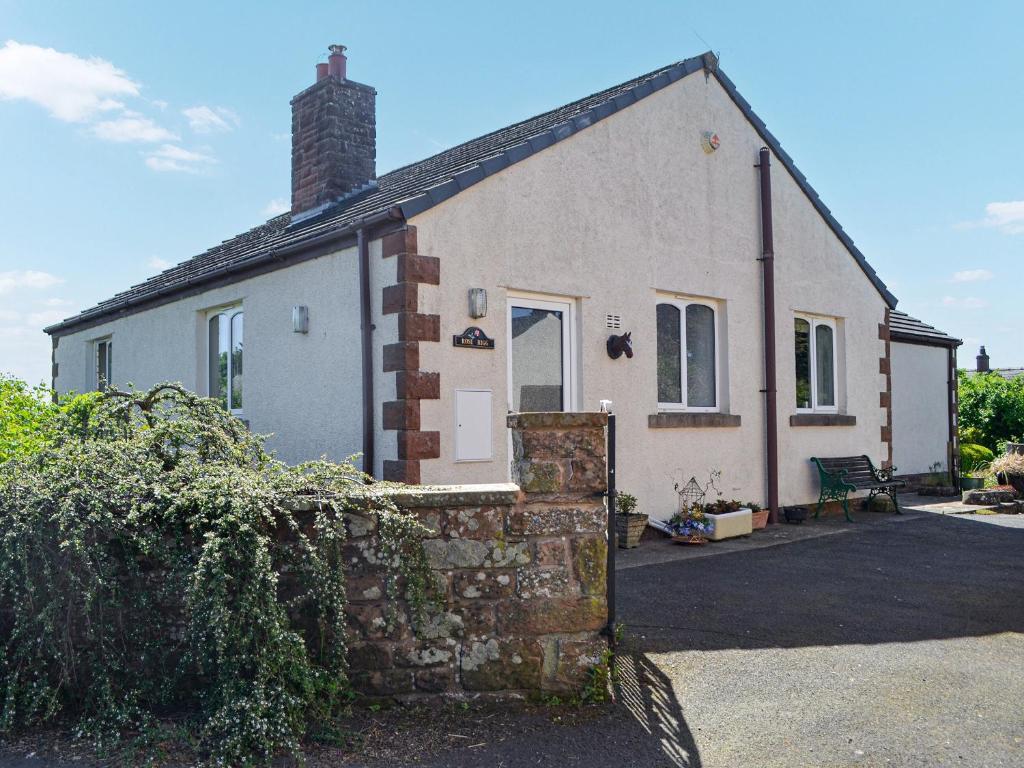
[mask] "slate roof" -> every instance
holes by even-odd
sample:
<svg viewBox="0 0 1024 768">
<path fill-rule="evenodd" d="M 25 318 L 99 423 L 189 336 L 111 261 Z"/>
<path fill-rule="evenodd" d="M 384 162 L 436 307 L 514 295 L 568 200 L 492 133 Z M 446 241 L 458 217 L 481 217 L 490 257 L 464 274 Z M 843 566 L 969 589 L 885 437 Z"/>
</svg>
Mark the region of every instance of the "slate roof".
<svg viewBox="0 0 1024 768">
<path fill-rule="evenodd" d="M 940 346 L 960 346 L 962 341 L 945 333 L 926 323 L 903 312 L 894 309 L 890 313 L 889 323 L 891 338 L 895 340 L 908 340 L 920 343 L 928 343 Z"/>
<path fill-rule="evenodd" d="M 378 177 L 376 187 L 349 198 L 315 216 L 292 223 L 290 213 L 283 214 L 120 293 L 88 310 L 45 329 L 47 333 L 60 335 L 140 309 L 231 274 L 243 278 L 256 260 L 264 260 L 283 251 L 294 254 L 308 240 L 355 231 L 366 219 L 392 210 L 408 219 L 449 198 L 468 187 L 584 129 L 685 76 L 705 70 L 718 81 L 790 173 L 890 306 L 895 308 L 897 302 L 782 147 L 720 68 L 714 55 L 709 52 L 661 68 L 566 105 L 493 132 Z M 288 259 L 282 254 L 282 266 Z"/>
</svg>

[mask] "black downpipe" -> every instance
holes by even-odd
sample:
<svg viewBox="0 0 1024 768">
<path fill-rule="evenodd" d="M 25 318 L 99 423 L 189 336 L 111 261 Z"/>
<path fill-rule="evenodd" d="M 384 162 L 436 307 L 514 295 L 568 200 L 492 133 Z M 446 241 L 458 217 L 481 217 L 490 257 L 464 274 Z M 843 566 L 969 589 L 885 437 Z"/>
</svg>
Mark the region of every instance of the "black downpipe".
<svg viewBox="0 0 1024 768">
<path fill-rule="evenodd" d="M 760 259 L 763 273 L 764 341 L 764 385 L 766 416 L 766 462 L 769 523 L 778 524 L 779 500 L 777 398 L 775 304 L 774 271 L 773 224 L 771 193 L 770 152 L 767 147 L 762 147 L 759 152 L 760 189 L 762 244 L 762 255 Z"/>
<path fill-rule="evenodd" d="M 363 471 L 368 475 L 374 475 L 375 444 L 373 365 L 373 332 L 370 281 L 369 241 L 366 228 L 362 227 L 357 230 L 357 245 L 359 265 L 361 324 L 362 397 L 363 409 L 362 417 L 363 427 Z"/>
<path fill-rule="evenodd" d="M 615 452 L 616 440 L 616 416 L 609 412 L 607 428 L 607 504 L 608 511 L 607 532 L 606 593 L 608 616 L 606 631 L 612 648 L 614 649 L 616 640 L 615 573 L 616 551 L 617 546 L 616 535 L 616 456 Z"/>
</svg>

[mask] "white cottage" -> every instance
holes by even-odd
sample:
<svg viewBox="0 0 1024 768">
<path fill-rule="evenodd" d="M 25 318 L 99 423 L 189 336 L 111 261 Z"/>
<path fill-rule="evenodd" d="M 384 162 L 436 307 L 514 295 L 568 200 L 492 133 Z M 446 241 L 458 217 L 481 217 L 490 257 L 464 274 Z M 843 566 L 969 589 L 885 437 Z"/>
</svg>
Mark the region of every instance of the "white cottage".
<svg viewBox="0 0 1024 768">
<path fill-rule="evenodd" d="M 673 483 L 720 469 L 724 494 L 773 505 L 813 501 L 819 492 L 810 457 L 867 454 L 879 465 L 891 462 L 893 452 L 888 319 L 895 299 L 710 53 L 675 63 L 378 177 L 375 171 L 375 90 L 348 79 L 343 47 L 332 45 L 329 63 L 318 65 L 316 82 L 293 99 L 292 210 L 52 327 L 55 388 L 63 392 L 131 382 L 139 388 L 170 379 L 222 400 L 288 462 L 362 452 L 366 469 L 378 477 L 419 484 L 507 481 L 510 451 L 504 415 L 511 410 L 595 410 L 608 399 L 618 416 L 618 486 L 634 493 L 651 516 L 667 518 L 677 505 Z M 608 341 L 629 332 L 633 355 L 610 356 Z"/>
</svg>

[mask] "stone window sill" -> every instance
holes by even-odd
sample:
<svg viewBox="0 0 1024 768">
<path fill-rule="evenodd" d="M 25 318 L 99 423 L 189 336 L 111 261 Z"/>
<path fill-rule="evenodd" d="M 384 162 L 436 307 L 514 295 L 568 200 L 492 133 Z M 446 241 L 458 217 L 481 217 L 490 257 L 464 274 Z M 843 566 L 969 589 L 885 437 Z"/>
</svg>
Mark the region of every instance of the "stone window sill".
<svg viewBox="0 0 1024 768">
<path fill-rule="evenodd" d="M 648 415 L 648 427 L 653 429 L 678 428 L 709 428 L 738 427 L 742 424 L 740 415 L 724 413 L 692 412 L 662 412 Z"/>
<path fill-rule="evenodd" d="M 835 426 L 844 427 L 857 425 L 855 415 L 828 413 L 808 413 L 804 414 L 794 414 L 790 416 L 790 427 L 831 427 Z"/>
</svg>

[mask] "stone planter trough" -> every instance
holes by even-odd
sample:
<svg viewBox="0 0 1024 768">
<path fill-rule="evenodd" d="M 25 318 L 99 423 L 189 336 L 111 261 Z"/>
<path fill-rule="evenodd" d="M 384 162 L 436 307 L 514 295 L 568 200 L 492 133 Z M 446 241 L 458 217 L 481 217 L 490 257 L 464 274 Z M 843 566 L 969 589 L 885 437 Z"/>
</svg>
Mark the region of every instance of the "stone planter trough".
<svg viewBox="0 0 1024 768">
<path fill-rule="evenodd" d="M 753 527 L 752 514 L 750 508 L 744 508 L 736 511 L 719 514 L 705 513 L 708 519 L 714 521 L 714 529 L 708 538 L 714 541 L 752 534 Z"/>
</svg>

